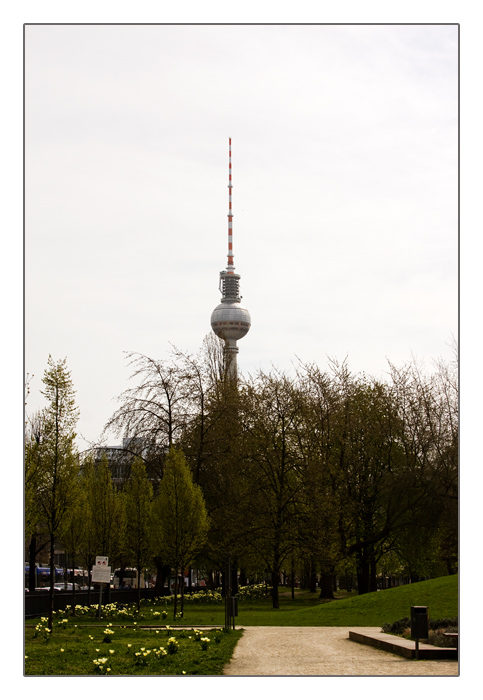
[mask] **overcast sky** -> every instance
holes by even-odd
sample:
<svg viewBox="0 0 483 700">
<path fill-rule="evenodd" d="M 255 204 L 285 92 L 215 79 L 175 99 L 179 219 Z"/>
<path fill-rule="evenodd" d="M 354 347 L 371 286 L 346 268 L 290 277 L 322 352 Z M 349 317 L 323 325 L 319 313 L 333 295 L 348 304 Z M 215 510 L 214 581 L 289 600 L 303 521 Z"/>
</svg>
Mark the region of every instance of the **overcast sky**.
<svg viewBox="0 0 483 700">
<path fill-rule="evenodd" d="M 81 413 L 79 434 L 94 442 L 117 405 L 113 399 L 130 384 L 124 351 L 136 351 L 162 360 L 172 345 L 195 353 L 210 330 L 210 314 L 219 301 L 219 271 L 226 266 L 228 195 L 228 138 L 232 137 L 234 262 L 241 279 L 241 292 L 252 319 L 252 329 L 239 343 L 238 367 L 244 375 L 274 366 L 289 370 L 297 357 L 327 367 L 327 358 L 348 359 L 351 370 L 384 377 L 388 360 L 400 365 L 415 356 L 430 365 L 432 358 L 452 358 L 451 341 L 458 331 L 458 33 L 456 25 L 168 26 L 27 26 L 25 52 L 25 218 L 25 369 L 33 378 L 27 411 L 41 407 L 41 379 L 49 356 L 68 359 Z"/>
</svg>

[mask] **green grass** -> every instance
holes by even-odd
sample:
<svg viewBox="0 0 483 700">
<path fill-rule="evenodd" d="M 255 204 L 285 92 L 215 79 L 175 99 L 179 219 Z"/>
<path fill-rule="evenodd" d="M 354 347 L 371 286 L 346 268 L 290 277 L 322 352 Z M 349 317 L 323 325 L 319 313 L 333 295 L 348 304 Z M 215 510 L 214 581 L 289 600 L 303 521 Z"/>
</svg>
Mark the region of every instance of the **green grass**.
<svg viewBox="0 0 483 700">
<path fill-rule="evenodd" d="M 209 638 L 206 648 L 191 630 L 145 630 L 140 627 L 111 626 L 113 633 L 110 642 L 106 643 L 104 631 L 106 624 L 89 626 L 70 618 L 64 626 L 54 627 L 51 634 L 35 634 L 35 628 L 30 626 L 25 629 L 25 675 L 220 675 L 231 657 L 242 631 L 236 630 L 225 633 L 220 630 L 203 630 L 201 636 Z M 156 654 L 162 646 L 168 653 L 168 639 L 175 637 L 178 646 L 176 653 Z M 92 662 L 98 659 L 107 660 L 97 665 Z"/>
<path fill-rule="evenodd" d="M 230 659 L 242 631 L 238 630 L 225 633 L 211 629 L 202 632 L 211 639 L 204 651 L 190 630 L 176 629 L 172 617 L 172 607 L 164 601 L 146 601 L 138 614 L 134 607 L 121 611 L 114 606 L 104 608 L 102 620 L 95 618 L 95 609 L 81 611 L 73 618 L 67 611 L 56 613 L 53 633 L 35 633 L 36 624 L 42 629 L 47 625 L 39 619 L 27 621 L 25 635 L 26 675 L 89 675 L 97 672 L 93 659 L 108 658 L 103 669 L 110 668 L 109 675 L 202 675 L 219 675 Z M 427 605 L 431 619 L 452 618 L 458 616 L 458 576 L 448 576 L 360 596 L 339 594 L 344 597 L 333 601 L 321 601 L 316 594 L 298 590 L 294 601 L 289 590 L 281 590 L 280 609 L 273 610 L 270 598 L 240 601 L 236 627 L 263 626 L 381 626 L 409 616 L 412 605 Z M 224 626 L 224 604 L 199 602 L 185 603 L 185 617 L 175 622 L 191 628 Z M 154 650 L 167 645 L 169 636 L 175 636 L 179 644 L 179 652 L 157 659 Z M 109 624 L 115 630 L 110 644 L 104 642 L 104 631 Z M 162 610 L 168 610 L 169 618 L 162 620 Z M 141 647 L 151 652 L 141 658 Z M 143 625 L 152 625 L 153 629 L 142 629 Z M 166 624 L 171 625 L 172 629 L 164 629 Z"/>
<path fill-rule="evenodd" d="M 281 607 L 277 610 L 263 609 L 257 604 L 250 603 L 248 610 L 240 603 L 237 624 L 243 626 L 255 625 L 260 626 L 270 625 L 281 626 L 376 626 L 410 616 L 410 608 L 414 605 L 428 605 L 430 619 L 454 617 L 458 616 L 458 575 L 439 578 L 363 595 L 347 597 L 339 600 L 321 602 L 315 597 L 301 605 L 281 599 Z"/>
</svg>

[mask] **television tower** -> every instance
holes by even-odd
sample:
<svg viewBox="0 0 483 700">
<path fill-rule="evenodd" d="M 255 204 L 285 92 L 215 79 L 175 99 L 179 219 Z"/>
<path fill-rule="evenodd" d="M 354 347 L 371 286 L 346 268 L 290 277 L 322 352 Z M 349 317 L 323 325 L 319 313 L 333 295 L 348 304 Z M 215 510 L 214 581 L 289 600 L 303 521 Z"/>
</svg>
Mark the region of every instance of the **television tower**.
<svg viewBox="0 0 483 700">
<path fill-rule="evenodd" d="M 226 376 L 233 380 L 237 379 L 237 355 L 239 351 L 236 342 L 247 334 L 251 325 L 250 315 L 247 309 L 241 305 L 241 297 L 239 293 L 239 285 L 240 275 L 234 272 L 235 268 L 233 262 L 234 255 L 233 250 L 232 175 L 231 152 L 231 137 L 229 143 L 229 180 L 228 185 L 229 193 L 228 232 L 228 260 L 226 269 L 220 272 L 219 289 L 222 295 L 221 302 L 213 311 L 211 317 L 211 326 L 216 335 L 225 341 L 224 355 L 225 369 Z"/>
</svg>

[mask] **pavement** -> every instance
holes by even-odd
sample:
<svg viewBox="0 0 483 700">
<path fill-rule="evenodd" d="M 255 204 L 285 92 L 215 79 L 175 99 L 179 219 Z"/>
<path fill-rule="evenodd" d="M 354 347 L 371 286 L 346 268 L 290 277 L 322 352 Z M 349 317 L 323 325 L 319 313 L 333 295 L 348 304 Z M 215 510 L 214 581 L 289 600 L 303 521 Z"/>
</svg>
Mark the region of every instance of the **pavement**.
<svg viewBox="0 0 483 700">
<path fill-rule="evenodd" d="M 349 639 L 349 630 L 379 633 L 381 627 L 268 627 L 245 627 L 243 636 L 238 643 L 232 659 L 224 670 L 224 675 L 231 676 L 458 676 L 458 662 L 451 660 L 412 660 L 353 641 Z"/>
</svg>

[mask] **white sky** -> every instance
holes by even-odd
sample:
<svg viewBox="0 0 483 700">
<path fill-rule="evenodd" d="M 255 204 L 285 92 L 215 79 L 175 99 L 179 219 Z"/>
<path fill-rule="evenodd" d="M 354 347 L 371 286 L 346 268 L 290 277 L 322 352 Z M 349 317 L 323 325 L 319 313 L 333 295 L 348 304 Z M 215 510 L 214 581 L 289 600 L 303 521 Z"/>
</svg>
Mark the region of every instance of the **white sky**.
<svg viewBox="0 0 483 700">
<path fill-rule="evenodd" d="M 241 291 L 252 318 L 251 332 L 240 342 L 239 369 L 246 374 L 272 365 L 288 370 L 297 357 L 327 367 L 327 357 L 348 358 L 351 369 L 381 376 L 387 369 L 386 357 L 397 364 L 417 358 L 451 357 L 451 335 L 457 335 L 458 53 L 457 26 L 317 26 L 49 26 L 26 28 L 26 116 L 25 367 L 33 377 L 29 407 L 34 409 L 48 355 L 69 360 L 81 414 L 79 433 L 95 441 L 116 406 L 112 399 L 126 387 L 129 373 L 123 351 L 138 351 L 158 359 L 167 355 L 170 343 L 194 353 L 210 329 L 210 313 L 219 302 L 218 273 L 226 264 L 228 195 L 228 136 L 232 137 L 235 266 L 241 277 Z"/>
</svg>

